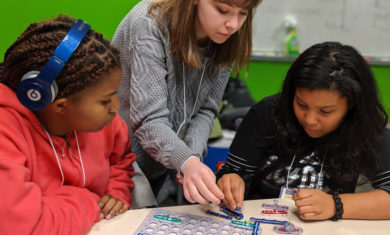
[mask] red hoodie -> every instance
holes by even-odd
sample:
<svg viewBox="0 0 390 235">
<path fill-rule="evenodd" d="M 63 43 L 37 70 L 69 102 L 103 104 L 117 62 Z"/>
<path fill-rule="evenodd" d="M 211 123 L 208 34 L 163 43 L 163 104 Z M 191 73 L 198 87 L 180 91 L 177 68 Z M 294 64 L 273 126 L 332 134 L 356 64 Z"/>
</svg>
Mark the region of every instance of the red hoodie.
<svg viewBox="0 0 390 235">
<path fill-rule="evenodd" d="M 131 202 L 131 192 L 134 187 L 131 177 L 135 174 L 131 165 L 135 158 L 135 154 L 130 152 L 130 143 L 126 124 L 117 116 L 111 125 L 98 132 L 68 133 L 69 145 L 66 145 L 64 138 L 51 135 L 52 141 L 58 156 L 58 162 L 48 137 L 34 114 L 18 102 L 15 92 L 0 83 L 0 235 L 43 234 L 85 234 L 95 222 L 99 221 L 100 212 L 98 206 L 98 202 L 103 195 L 110 194 L 130 206 Z M 65 145 L 66 158 L 61 158 L 61 152 Z M 80 159 L 75 134 L 77 136 L 82 162 Z M 64 178 L 64 184 L 62 184 L 61 166 Z M 85 175 L 85 187 L 81 186 Z"/>
</svg>

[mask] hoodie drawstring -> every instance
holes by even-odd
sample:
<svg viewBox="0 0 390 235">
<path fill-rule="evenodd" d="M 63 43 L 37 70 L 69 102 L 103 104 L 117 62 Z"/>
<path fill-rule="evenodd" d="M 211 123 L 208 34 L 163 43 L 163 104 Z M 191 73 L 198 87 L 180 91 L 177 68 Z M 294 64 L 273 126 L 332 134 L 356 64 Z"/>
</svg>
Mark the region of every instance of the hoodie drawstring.
<svg viewBox="0 0 390 235">
<path fill-rule="evenodd" d="M 62 178 L 62 185 L 64 184 L 64 180 L 65 180 L 63 172 L 59 159 L 58 155 L 56 151 L 53 143 L 49 133 L 48 132 L 44 127 L 42 127 L 45 132 L 46 133 L 48 137 L 52 148 L 56 158 L 57 162 Z M 85 172 L 83 164 L 83 162 L 79 145 L 78 137 L 77 136 L 76 131 L 74 131 L 75 136 L 78 150 L 80 163 L 82 171 L 83 177 L 83 182 L 82 187 L 85 187 L 85 183 L 86 179 Z"/>
</svg>

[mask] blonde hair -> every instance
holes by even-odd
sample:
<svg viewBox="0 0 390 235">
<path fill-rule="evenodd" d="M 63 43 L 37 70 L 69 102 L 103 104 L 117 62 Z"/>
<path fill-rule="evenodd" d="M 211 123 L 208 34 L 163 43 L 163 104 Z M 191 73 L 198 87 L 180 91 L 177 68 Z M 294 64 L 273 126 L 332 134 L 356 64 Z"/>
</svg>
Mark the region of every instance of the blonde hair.
<svg viewBox="0 0 390 235">
<path fill-rule="evenodd" d="M 165 29 L 164 23 L 168 25 L 168 29 L 170 37 L 170 48 L 173 55 L 184 61 L 187 65 L 200 68 L 202 65 L 198 51 L 198 43 L 196 35 L 195 21 L 196 17 L 196 7 L 193 0 L 156 0 L 149 6 L 149 15 L 156 19 L 160 28 L 164 33 Z M 248 10 L 247 18 L 241 28 L 226 41 L 222 44 L 211 43 L 210 52 L 214 55 L 213 59 L 214 65 L 225 67 L 230 67 L 235 63 L 234 69 L 237 71 L 245 64 L 249 64 L 250 57 L 252 46 L 252 21 L 255 8 L 262 0 L 212 0 L 240 7 Z"/>
</svg>

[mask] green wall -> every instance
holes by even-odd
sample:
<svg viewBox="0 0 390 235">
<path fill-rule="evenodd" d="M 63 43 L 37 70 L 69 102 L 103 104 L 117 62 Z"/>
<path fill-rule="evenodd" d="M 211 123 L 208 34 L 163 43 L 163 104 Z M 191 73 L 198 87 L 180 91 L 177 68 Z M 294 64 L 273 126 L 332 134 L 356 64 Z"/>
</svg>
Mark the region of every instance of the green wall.
<svg viewBox="0 0 390 235">
<path fill-rule="evenodd" d="M 62 13 L 72 16 L 76 18 L 80 18 L 89 23 L 93 29 L 102 33 L 104 37 L 110 39 L 113 35 L 117 26 L 121 20 L 128 12 L 139 0 L 66 0 L 62 1 L 44 0 L 2 0 L 0 11 L 1 36 L 0 43 L 0 61 L 3 61 L 5 51 L 27 27 L 31 22 L 37 22 L 55 17 Z"/>
<path fill-rule="evenodd" d="M 24 30 L 30 23 L 48 19 L 56 16 L 61 13 L 67 14 L 76 18 L 80 18 L 88 22 L 94 30 L 98 31 L 103 33 L 104 37 L 111 39 L 117 26 L 121 20 L 127 13 L 139 0 L 75 0 L 59 1 L 37 0 L 3 0 L 0 10 L 1 33 L 0 46 L 0 61 L 2 61 L 6 50 Z M 279 62 L 253 61 L 250 66 L 247 78 L 244 79 L 248 85 L 250 92 L 257 101 L 266 96 L 279 91 L 286 72 L 291 64 L 291 62 Z M 390 66 L 371 66 L 377 80 L 382 99 L 387 110 L 390 114 Z"/>
</svg>

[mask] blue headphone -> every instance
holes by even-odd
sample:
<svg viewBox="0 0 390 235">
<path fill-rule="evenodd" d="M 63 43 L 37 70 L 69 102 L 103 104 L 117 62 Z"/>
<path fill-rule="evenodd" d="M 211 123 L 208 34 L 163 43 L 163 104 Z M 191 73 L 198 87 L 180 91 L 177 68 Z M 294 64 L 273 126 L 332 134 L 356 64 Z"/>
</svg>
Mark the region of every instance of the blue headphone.
<svg viewBox="0 0 390 235">
<path fill-rule="evenodd" d="M 51 102 L 53 102 L 58 92 L 58 88 L 54 80 L 59 74 L 66 63 L 86 34 L 89 30 L 90 26 L 81 20 L 78 20 L 72 27 L 56 49 L 41 71 L 29 71 L 23 76 L 17 88 L 17 96 L 19 100 L 23 105 L 31 110 L 35 110 L 35 111 L 44 109 L 49 106 Z"/>
</svg>

